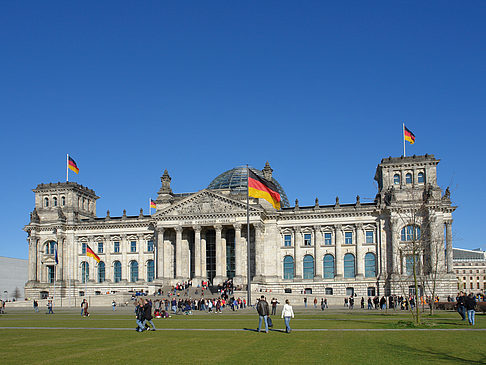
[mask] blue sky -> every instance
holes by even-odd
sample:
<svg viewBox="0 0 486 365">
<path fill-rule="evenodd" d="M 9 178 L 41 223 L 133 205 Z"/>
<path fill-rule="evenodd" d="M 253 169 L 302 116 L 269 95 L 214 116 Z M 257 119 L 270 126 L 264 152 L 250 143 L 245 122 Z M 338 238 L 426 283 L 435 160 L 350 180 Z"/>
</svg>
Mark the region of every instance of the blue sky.
<svg viewBox="0 0 486 365">
<path fill-rule="evenodd" d="M 66 152 L 73 156 L 80 168 L 79 176 L 71 173 L 71 180 L 94 189 L 99 196 L 98 215 L 104 216 L 109 208 L 112 216 L 137 213 L 158 190 L 163 169 L 168 168 L 174 192 L 197 191 L 206 187 L 217 174 L 243 163 L 262 169 L 267 159 L 292 203 L 297 197 L 301 205 L 312 205 L 316 195 L 322 204 L 332 204 L 337 194 L 342 202 L 353 202 L 358 194 L 367 202 L 376 195 L 374 172 L 382 157 L 402 155 L 401 120 L 416 134 L 416 144 L 407 146 L 407 155 L 431 153 L 442 160 L 438 167 L 440 186 L 451 186 L 452 200 L 459 207 L 454 214 L 454 246 L 468 248 L 486 247 L 483 235 L 486 172 L 484 168 L 486 77 L 485 1 L 458 2 L 370 1 L 325 2 L 321 1 L 214 1 L 154 2 L 114 1 L 2 2 L 0 14 L 0 107 L 1 221 L 0 256 L 27 258 L 26 234 L 22 230 L 34 205 L 33 189 L 40 183 L 64 181 Z"/>
</svg>

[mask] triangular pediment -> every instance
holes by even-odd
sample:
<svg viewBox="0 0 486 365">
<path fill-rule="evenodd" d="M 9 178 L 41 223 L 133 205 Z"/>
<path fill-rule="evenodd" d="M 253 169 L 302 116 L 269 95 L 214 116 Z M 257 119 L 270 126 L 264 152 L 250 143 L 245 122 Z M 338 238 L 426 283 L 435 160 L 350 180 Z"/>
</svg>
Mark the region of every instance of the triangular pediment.
<svg viewBox="0 0 486 365">
<path fill-rule="evenodd" d="M 171 216 L 187 216 L 204 215 L 246 213 L 247 207 L 245 203 L 239 201 L 213 191 L 205 189 L 193 194 L 170 206 L 154 214 L 154 217 Z M 250 206 L 250 212 L 261 212 L 261 210 L 254 207 Z"/>
</svg>

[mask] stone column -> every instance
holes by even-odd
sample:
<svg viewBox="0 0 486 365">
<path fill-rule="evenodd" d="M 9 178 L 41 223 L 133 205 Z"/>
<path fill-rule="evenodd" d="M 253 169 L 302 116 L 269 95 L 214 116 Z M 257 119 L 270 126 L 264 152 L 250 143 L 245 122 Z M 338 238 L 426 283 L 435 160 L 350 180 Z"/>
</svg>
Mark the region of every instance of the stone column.
<svg viewBox="0 0 486 365">
<path fill-rule="evenodd" d="M 37 279 L 37 238 L 32 236 L 28 238 L 29 247 L 28 278 L 29 281 L 36 281 Z"/>
<path fill-rule="evenodd" d="M 122 271 L 122 275 L 121 282 L 127 283 L 129 280 L 129 265 L 127 257 L 127 254 L 129 250 L 129 248 L 127 245 L 127 236 L 126 234 L 122 234 L 120 243 L 121 247 L 120 249 L 122 253 L 121 263 Z"/>
<path fill-rule="evenodd" d="M 201 269 L 202 265 L 201 254 L 201 226 L 197 225 L 192 227 L 195 233 L 194 246 L 194 270 L 195 278 L 198 284 L 201 280 L 202 274 Z"/>
<path fill-rule="evenodd" d="M 240 236 L 241 238 L 240 243 L 241 241 L 241 258 L 242 258 L 240 262 L 241 270 L 241 275 L 245 284 L 247 284 L 248 259 L 248 238 L 246 237 L 247 233 L 247 230 L 246 225 L 244 229 L 245 234 L 244 236 Z"/>
<path fill-rule="evenodd" d="M 64 275 L 63 276 L 64 266 L 64 235 L 59 233 L 58 233 L 56 237 L 58 253 L 58 263 L 55 267 L 55 280 L 56 282 L 63 281 Z"/>
<path fill-rule="evenodd" d="M 342 246 L 344 242 L 343 237 L 344 233 L 343 235 L 342 225 L 336 225 L 335 228 L 335 251 L 336 273 L 336 278 L 343 278 L 344 268 L 344 257 L 342 253 Z"/>
<path fill-rule="evenodd" d="M 156 237 L 157 261 L 157 279 L 161 279 L 165 278 L 164 261 L 165 252 L 164 245 L 164 228 L 160 227 L 162 228 L 157 228 L 155 232 Z"/>
<path fill-rule="evenodd" d="M 391 255 L 389 256 L 391 259 L 391 273 L 394 274 L 398 274 L 399 264 L 398 265 L 399 255 L 399 251 L 397 235 L 395 231 L 396 231 L 398 224 L 397 218 L 390 218 L 391 251 Z"/>
<path fill-rule="evenodd" d="M 201 236 L 201 274 L 202 280 L 207 280 L 207 270 L 206 261 L 207 257 L 206 242 L 205 233 L 202 238 Z"/>
<path fill-rule="evenodd" d="M 222 234 L 221 243 L 222 251 L 221 256 L 222 270 L 223 276 L 225 279 L 226 281 L 227 275 L 227 241 L 226 236 L 227 230 L 225 230 L 225 234 L 223 236 Z"/>
<path fill-rule="evenodd" d="M 449 273 L 453 273 L 453 258 L 452 237 L 452 218 L 451 220 L 445 222 L 446 228 L 446 256 L 447 272 Z"/>
<path fill-rule="evenodd" d="M 109 235 L 105 235 L 103 238 L 103 242 L 105 255 L 105 281 L 108 282 L 112 283 L 113 273 L 112 269 L 111 250 L 111 246 L 112 248 L 110 237 Z"/>
<path fill-rule="evenodd" d="M 303 258 L 301 252 L 302 248 L 300 247 L 303 245 L 302 238 L 302 234 L 301 227 L 295 227 L 294 230 L 294 238 L 295 236 L 294 245 L 295 274 L 294 276 L 295 280 L 302 280 L 303 270 L 303 261 L 302 263 Z"/>
<path fill-rule="evenodd" d="M 176 279 L 182 279 L 182 233 L 183 229 L 180 225 L 175 227 L 176 235 L 175 245 L 176 267 Z"/>
<path fill-rule="evenodd" d="M 323 258 L 321 252 L 322 235 L 322 231 L 320 226 L 315 226 L 314 229 L 314 254 L 315 268 L 314 279 L 317 280 L 321 280 L 323 275 Z"/>
<path fill-rule="evenodd" d="M 243 260 L 246 260 L 246 258 L 242 257 L 242 249 L 241 228 L 241 224 L 237 224 L 239 223 L 233 225 L 235 232 L 235 277 L 240 280 L 242 280 L 241 279 L 243 275 Z"/>
<path fill-rule="evenodd" d="M 264 259 L 264 239 L 263 241 L 264 226 L 261 224 L 254 224 L 255 234 L 255 276 L 261 280 L 265 274 L 264 269 L 265 262 Z"/>
<path fill-rule="evenodd" d="M 363 224 L 360 223 L 356 225 L 356 256 L 357 278 L 363 278 L 364 276 L 364 258 L 363 253 L 364 233 Z"/>
<path fill-rule="evenodd" d="M 215 225 L 214 227 L 216 234 L 216 243 L 215 241 L 216 249 L 216 275 L 214 279 L 214 283 L 212 283 L 217 285 L 217 284 L 224 281 L 224 276 L 225 270 L 222 270 L 225 268 L 225 264 L 223 268 L 223 262 L 222 255 L 223 257 L 222 236 L 222 226 L 220 225 Z"/>
</svg>

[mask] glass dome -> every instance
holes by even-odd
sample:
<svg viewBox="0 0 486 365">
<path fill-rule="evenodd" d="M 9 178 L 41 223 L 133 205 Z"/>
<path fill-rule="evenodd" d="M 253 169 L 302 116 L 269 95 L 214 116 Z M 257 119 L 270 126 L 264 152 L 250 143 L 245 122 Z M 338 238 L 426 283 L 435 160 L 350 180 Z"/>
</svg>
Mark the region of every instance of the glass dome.
<svg viewBox="0 0 486 365">
<path fill-rule="evenodd" d="M 247 175 L 246 166 L 240 166 L 227 171 L 223 173 L 218 176 L 209 184 L 208 189 L 230 189 L 232 192 L 237 193 L 246 194 L 247 186 Z M 276 179 L 272 178 L 272 182 L 276 185 L 278 191 L 281 197 L 281 207 L 289 207 L 290 205 L 287 197 L 285 192 L 281 186 Z M 252 167 L 249 167 L 254 173 L 263 178 L 263 174 L 261 170 L 256 169 Z"/>
</svg>

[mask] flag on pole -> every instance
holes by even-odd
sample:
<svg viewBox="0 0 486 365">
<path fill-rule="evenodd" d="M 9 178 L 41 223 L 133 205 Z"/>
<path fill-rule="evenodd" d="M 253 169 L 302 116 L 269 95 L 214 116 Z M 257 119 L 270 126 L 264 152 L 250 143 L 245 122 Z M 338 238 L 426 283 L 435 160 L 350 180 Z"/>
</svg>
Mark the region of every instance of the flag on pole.
<svg viewBox="0 0 486 365">
<path fill-rule="evenodd" d="M 415 140 L 415 136 L 409 129 L 404 126 L 404 139 L 412 144 L 414 144 Z"/>
<path fill-rule="evenodd" d="M 55 252 L 55 262 L 57 266 L 58 263 L 58 245 L 59 244 L 55 243 L 55 248 L 54 246 Z"/>
<path fill-rule="evenodd" d="M 150 207 L 156 209 L 156 204 L 154 200 L 150 199 Z"/>
<path fill-rule="evenodd" d="M 79 168 L 78 168 L 76 163 L 69 155 L 68 160 L 68 168 L 73 171 L 77 174 L 79 173 Z"/>
<path fill-rule="evenodd" d="M 273 182 L 267 180 L 260 177 L 252 171 L 248 169 L 248 193 L 250 197 L 266 199 L 275 209 L 280 209 L 281 205 L 281 197 L 276 186 Z"/>
<path fill-rule="evenodd" d="M 94 258 L 99 264 L 100 260 L 99 256 L 95 254 L 93 250 L 88 246 L 90 245 L 87 245 L 86 248 L 86 252 L 87 256 Z"/>
</svg>

